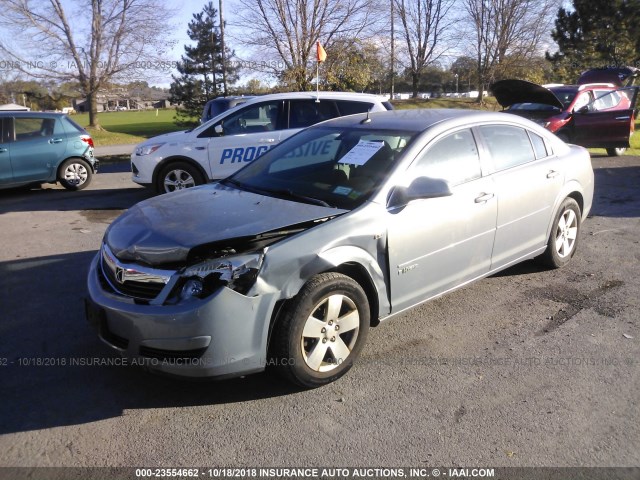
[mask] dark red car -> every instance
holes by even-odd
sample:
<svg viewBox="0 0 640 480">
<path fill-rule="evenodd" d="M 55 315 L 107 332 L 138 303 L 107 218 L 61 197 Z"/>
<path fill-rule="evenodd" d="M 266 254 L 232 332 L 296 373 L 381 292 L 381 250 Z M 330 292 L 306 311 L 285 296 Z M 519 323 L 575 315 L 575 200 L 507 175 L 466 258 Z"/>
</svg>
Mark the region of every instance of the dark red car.
<svg viewBox="0 0 640 480">
<path fill-rule="evenodd" d="M 502 80 L 495 83 L 490 87 L 498 102 L 507 112 L 531 119 L 548 129 L 566 142 L 592 148 L 605 148 L 610 156 L 620 155 L 630 146 L 629 141 L 635 125 L 635 109 L 638 87 L 630 86 L 640 70 L 632 67 L 619 68 L 593 69 L 583 73 L 576 85 L 548 85 L 544 86 L 521 80 Z"/>
</svg>

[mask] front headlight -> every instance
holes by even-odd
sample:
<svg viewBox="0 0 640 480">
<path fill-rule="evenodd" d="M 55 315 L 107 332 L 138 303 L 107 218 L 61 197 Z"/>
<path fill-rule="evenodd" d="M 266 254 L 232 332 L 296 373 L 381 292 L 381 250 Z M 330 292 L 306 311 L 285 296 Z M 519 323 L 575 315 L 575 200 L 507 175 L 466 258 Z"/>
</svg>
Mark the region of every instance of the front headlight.
<svg viewBox="0 0 640 480">
<path fill-rule="evenodd" d="M 221 286 L 225 286 L 243 294 L 249 290 L 256 280 L 264 259 L 265 251 L 213 259 L 186 268 L 179 273 L 184 281 L 180 282 L 178 294 L 181 300 L 187 300 L 193 298 L 204 298 L 211 294 Z"/>
<path fill-rule="evenodd" d="M 154 152 L 162 146 L 165 144 L 163 143 L 158 143 L 154 144 L 150 144 L 138 146 L 135 151 L 136 156 L 143 156 L 148 155 Z"/>
</svg>

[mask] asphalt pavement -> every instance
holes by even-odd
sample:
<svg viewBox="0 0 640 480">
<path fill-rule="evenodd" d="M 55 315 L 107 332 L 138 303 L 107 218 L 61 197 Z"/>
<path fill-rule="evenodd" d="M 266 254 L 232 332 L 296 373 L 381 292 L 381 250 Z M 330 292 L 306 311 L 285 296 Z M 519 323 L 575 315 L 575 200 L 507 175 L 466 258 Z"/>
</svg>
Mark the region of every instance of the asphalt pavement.
<svg viewBox="0 0 640 480">
<path fill-rule="evenodd" d="M 152 194 L 131 182 L 128 163 L 108 165 L 83 192 L 68 192 L 57 186 L 0 192 L 0 466 L 147 466 L 152 467 L 247 466 L 640 466 L 640 267 L 640 157 L 598 158 L 592 160 L 596 169 L 596 198 L 591 216 L 583 224 L 576 256 L 565 269 L 547 270 L 530 261 L 401 314 L 371 330 L 360 360 L 345 377 L 331 385 L 309 391 L 295 389 L 270 372 L 227 381 L 196 383 L 152 375 L 136 367 L 117 364 L 118 357 L 102 344 L 84 319 L 83 302 L 87 269 L 110 222 L 133 204 Z"/>
</svg>

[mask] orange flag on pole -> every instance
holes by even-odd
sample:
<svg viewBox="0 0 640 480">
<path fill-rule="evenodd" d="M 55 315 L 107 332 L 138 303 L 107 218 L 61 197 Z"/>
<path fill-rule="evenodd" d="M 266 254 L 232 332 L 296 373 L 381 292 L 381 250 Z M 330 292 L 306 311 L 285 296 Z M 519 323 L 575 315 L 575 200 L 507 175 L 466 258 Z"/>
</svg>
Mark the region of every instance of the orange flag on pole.
<svg viewBox="0 0 640 480">
<path fill-rule="evenodd" d="M 319 41 L 317 43 L 317 61 L 319 62 L 323 62 L 326 60 L 327 56 L 326 52 Z"/>
</svg>

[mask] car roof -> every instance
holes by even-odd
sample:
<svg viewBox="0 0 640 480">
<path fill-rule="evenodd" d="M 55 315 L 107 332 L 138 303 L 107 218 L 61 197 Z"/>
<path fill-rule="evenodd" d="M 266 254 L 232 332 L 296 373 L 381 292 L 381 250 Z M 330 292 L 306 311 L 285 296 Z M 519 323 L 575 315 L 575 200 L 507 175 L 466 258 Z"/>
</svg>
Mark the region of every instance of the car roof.
<svg viewBox="0 0 640 480">
<path fill-rule="evenodd" d="M 361 128 L 365 129 L 378 128 L 384 130 L 395 130 L 421 132 L 437 124 L 446 123 L 465 124 L 479 122 L 498 122 L 503 123 L 507 120 L 512 123 L 520 123 L 528 126 L 532 123 L 515 116 L 506 119 L 504 113 L 461 109 L 413 109 L 411 110 L 394 110 L 353 115 L 335 118 L 316 125 L 343 128 Z M 362 122 L 369 117 L 369 122 Z"/>
<path fill-rule="evenodd" d="M 360 101 L 371 101 L 382 102 L 387 101 L 386 97 L 379 95 L 362 93 L 346 92 L 324 92 L 292 92 L 269 94 L 257 96 L 250 99 L 244 105 L 250 104 L 263 101 L 274 100 L 309 99 L 313 100 L 320 99 L 338 99 Z"/>
<path fill-rule="evenodd" d="M 8 117 L 6 116 L 15 117 L 40 117 L 38 118 L 47 117 L 63 117 L 68 115 L 60 112 L 50 112 L 28 111 L 12 111 L 8 110 L 6 111 L 0 111 L 0 116 Z"/>
</svg>

